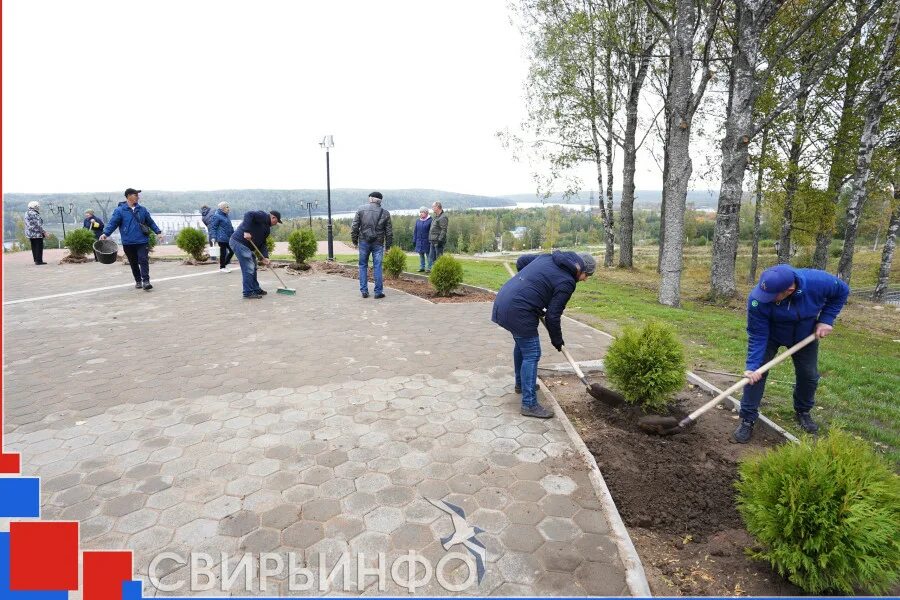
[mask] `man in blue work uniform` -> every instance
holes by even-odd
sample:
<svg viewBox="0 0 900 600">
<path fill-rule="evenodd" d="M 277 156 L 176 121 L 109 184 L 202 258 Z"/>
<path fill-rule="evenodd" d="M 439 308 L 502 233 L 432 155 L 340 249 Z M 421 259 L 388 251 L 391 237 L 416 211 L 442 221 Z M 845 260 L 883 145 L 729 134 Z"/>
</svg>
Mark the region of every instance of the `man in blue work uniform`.
<svg viewBox="0 0 900 600">
<path fill-rule="evenodd" d="M 763 271 L 757 286 L 749 294 L 747 309 L 748 350 L 744 375 L 751 383 L 744 388 L 740 409 L 741 423 L 732 435 L 735 442 L 746 443 L 750 440 L 755 422 L 759 415 L 758 408 L 763 395 L 767 374 L 760 374 L 755 371 L 774 357 L 781 346 L 791 347 L 813 333 L 820 339 L 828 335 L 849 294 L 849 286 L 833 275 L 821 270 L 793 268 L 789 265 L 782 264 Z M 817 368 L 818 344 L 817 340 L 792 355 L 795 371 L 795 382 L 793 400 L 796 422 L 806 433 L 816 434 L 819 428 L 810 415 L 819 376 Z"/>
<path fill-rule="evenodd" d="M 554 413 L 538 403 L 536 392 L 537 365 L 541 355 L 540 340 L 538 333 L 539 320 L 546 310 L 545 322 L 553 347 L 560 351 L 564 343 L 561 330 L 561 316 L 578 283 L 594 273 L 596 263 L 591 255 L 571 252 L 555 252 L 551 254 L 523 255 L 517 261 L 518 273 L 504 285 L 498 293 L 493 304 L 492 321 L 509 331 L 514 339 L 514 363 L 516 392 L 522 394 L 522 415 L 540 418 L 550 418 Z"/>
</svg>

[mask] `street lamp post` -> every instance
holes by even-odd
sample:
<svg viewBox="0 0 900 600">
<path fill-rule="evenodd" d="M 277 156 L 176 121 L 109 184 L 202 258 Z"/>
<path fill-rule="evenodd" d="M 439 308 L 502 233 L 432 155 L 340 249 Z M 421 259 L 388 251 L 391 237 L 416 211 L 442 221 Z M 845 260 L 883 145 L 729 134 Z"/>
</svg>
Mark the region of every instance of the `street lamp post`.
<svg viewBox="0 0 900 600">
<path fill-rule="evenodd" d="M 68 210 L 62 205 L 56 205 L 50 204 L 48 207 L 49 212 L 53 213 L 54 212 L 58 213 L 60 217 L 63 231 L 63 239 L 66 235 L 65 226 L 65 215 L 71 215 L 74 211 L 74 204 L 70 203 L 68 206 Z"/>
<path fill-rule="evenodd" d="M 317 200 L 313 202 L 306 202 L 307 210 L 308 210 L 309 222 L 309 226 L 312 230 L 312 226 L 311 211 L 313 207 L 318 208 L 318 204 Z"/>
<path fill-rule="evenodd" d="M 320 147 L 324 149 L 326 153 L 326 173 L 327 195 L 327 241 L 328 253 L 327 260 L 334 262 L 333 233 L 333 227 L 331 207 L 330 182 L 330 149 L 334 147 L 333 135 L 325 135 L 320 143 Z"/>
</svg>

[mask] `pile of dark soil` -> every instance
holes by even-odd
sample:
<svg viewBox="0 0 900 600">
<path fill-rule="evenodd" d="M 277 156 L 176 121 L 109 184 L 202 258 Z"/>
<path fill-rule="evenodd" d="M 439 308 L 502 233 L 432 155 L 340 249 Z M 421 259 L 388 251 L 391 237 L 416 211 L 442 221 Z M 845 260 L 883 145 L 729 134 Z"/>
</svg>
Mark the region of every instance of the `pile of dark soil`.
<svg viewBox="0 0 900 600">
<path fill-rule="evenodd" d="M 655 595 L 797 595 L 803 593 L 772 571 L 767 564 L 748 559 L 744 551 L 754 543 L 744 529 L 735 504 L 738 459 L 748 453 L 759 452 L 784 442 L 783 438 L 757 426 L 751 444 L 741 445 L 730 443 L 730 435 L 737 424 L 736 412 L 719 408 L 709 411 L 684 433 L 667 437 L 648 434 L 637 427 L 637 420 L 645 414 L 632 406 L 612 407 L 590 397 L 575 376 L 555 376 L 545 380 L 595 458 L 638 551 Z M 681 418 L 711 398 L 695 386 L 685 386 L 668 416 Z M 605 384 L 602 377 L 592 375 L 591 379 Z"/>
</svg>

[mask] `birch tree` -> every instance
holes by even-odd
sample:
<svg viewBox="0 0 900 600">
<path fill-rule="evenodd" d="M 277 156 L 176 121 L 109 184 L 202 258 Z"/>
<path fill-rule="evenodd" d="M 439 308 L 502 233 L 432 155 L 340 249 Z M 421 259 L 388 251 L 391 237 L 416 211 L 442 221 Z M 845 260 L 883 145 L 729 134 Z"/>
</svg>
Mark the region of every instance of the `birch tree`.
<svg viewBox="0 0 900 600">
<path fill-rule="evenodd" d="M 894 148 L 895 158 L 895 164 L 893 182 L 893 205 L 882 254 L 877 283 L 873 295 L 873 300 L 879 302 L 883 300 L 888 287 L 891 268 L 896 245 L 896 240 L 900 226 L 900 143 Z"/>
<path fill-rule="evenodd" d="M 856 165 L 851 185 L 851 193 L 847 211 L 843 249 L 837 272 L 838 277 L 849 283 L 852 275 L 853 260 L 857 231 L 862 210 L 866 197 L 866 185 L 870 175 L 872 155 L 877 142 L 881 117 L 890 94 L 898 80 L 897 36 L 900 25 L 900 2 L 893 12 L 889 27 L 889 31 L 881 57 L 877 75 L 866 100 L 866 113 L 857 153 Z"/>
<path fill-rule="evenodd" d="M 665 244 L 661 250 L 661 281 L 658 299 L 661 304 L 679 307 L 681 278 L 683 266 L 684 224 L 687 190 L 692 170 L 690 154 L 690 139 L 693 119 L 713 73 L 709 66 L 722 0 L 701 1 L 689 0 L 675 0 L 673 13 L 665 14 L 654 0 L 645 0 L 648 9 L 666 31 L 669 45 L 669 77 L 667 93 L 667 108 L 670 118 L 665 146 L 668 152 L 668 167 L 664 182 L 664 190 L 666 205 L 664 215 Z M 693 62 L 699 48 L 700 68 L 699 82 L 695 89 Z"/>
<path fill-rule="evenodd" d="M 763 37 L 785 0 L 734 0 L 736 7 L 736 52 L 732 58 L 734 73 L 722 145 L 722 175 L 716 220 L 711 271 L 711 297 L 732 297 L 736 292 L 735 269 L 739 235 L 739 217 L 743 191 L 743 184 L 748 161 L 748 147 L 756 135 L 769 123 L 794 104 L 798 97 L 818 82 L 837 55 L 881 5 L 881 0 L 873 0 L 864 14 L 858 16 L 853 26 L 833 43 L 830 48 L 816 57 L 815 66 L 802 86 L 798 84 L 769 114 L 754 119 L 754 106 L 761 89 L 770 76 L 770 68 L 760 63 Z M 805 19 L 783 36 L 775 48 L 774 56 L 782 56 L 799 41 L 815 22 L 834 4 L 836 0 L 823 0 L 811 6 Z"/>
</svg>

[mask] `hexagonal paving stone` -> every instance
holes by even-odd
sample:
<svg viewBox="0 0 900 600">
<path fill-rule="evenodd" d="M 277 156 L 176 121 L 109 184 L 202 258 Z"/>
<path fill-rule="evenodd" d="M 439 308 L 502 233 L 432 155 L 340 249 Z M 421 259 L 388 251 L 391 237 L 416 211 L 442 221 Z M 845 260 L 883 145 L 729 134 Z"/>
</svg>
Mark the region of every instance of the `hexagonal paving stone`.
<svg viewBox="0 0 900 600">
<path fill-rule="evenodd" d="M 378 506 L 378 502 L 374 495 L 366 492 L 355 492 L 341 500 L 342 509 L 349 515 L 362 516 L 369 512 Z"/>
<path fill-rule="evenodd" d="M 226 492 L 231 495 L 243 497 L 262 489 L 262 478 L 248 475 L 249 476 L 243 476 L 229 482 L 226 486 Z"/>
<path fill-rule="evenodd" d="M 121 517 L 137 510 L 144 506 L 148 495 L 140 493 L 131 493 L 123 496 L 112 499 L 105 503 L 102 512 L 107 515 L 114 517 Z"/>
<path fill-rule="evenodd" d="M 548 515 L 553 516 L 570 518 L 576 515 L 581 508 L 570 497 L 565 495 L 552 494 L 544 497 L 540 502 L 541 509 Z"/>
<path fill-rule="evenodd" d="M 212 519 L 220 520 L 236 512 L 241 509 L 241 500 L 235 496 L 221 496 L 205 504 L 203 510 L 203 515 Z"/>
<path fill-rule="evenodd" d="M 279 531 L 267 528 L 259 528 L 245 536 L 240 543 L 240 549 L 246 552 L 257 553 L 270 552 L 276 549 L 280 543 L 280 538 Z"/>
<path fill-rule="evenodd" d="M 266 458 L 255 462 L 249 466 L 247 471 L 249 475 L 253 475 L 263 477 L 270 475 L 278 471 L 280 467 L 280 464 L 278 460 L 270 458 Z"/>
<path fill-rule="evenodd" d="M 541 500 L 546 493 L 543 487 L 535 481 L 518 481 L 510 487 L 510 492 L 513 498 L 520 501 L 531 502 L 537 502 Z"/>
<path fill-rule="evenodd" d="M 546 542 L 536 553 L 538 557 L 544 565 L 546 569 L 551 571 L 574 572 L 583 561 L 581 553 L 570 542 Z"/>
<path fill-rule="evenodd" d="M 533 525 L 511 524 L 504 529 L 500 535 L 501 540 L 506 548 L 512 551 L 525 552 L 534 552 L 544 543 L 544 539 L 541 534 Z"/>
<path fill-rule="evenodd" d="M 576 525 L 572 519 L 557 517 L 548 517 L 538 524 L 538 529 L 548 541 L 569 541 L 573 540 L 581 534 L 580 528 Z"/>
<path fill-rule="evenodd" d="M 301 521 L 285 529 L 282 533 L 282 542 L 289 547 L 298 548 L 308 548 L 324 538 L 324 524 L 311 521 Z"/>
<path fill-rule="evenodd" d="M 576 490 L 577 484 L 569 477 L 556 474 L 548 474 L 539 481 L 548 494 L 570 495 Z"/>
<path fill-rule="evenodd" d="M 151 509 L 143 508 L 128 514 L 118 520 L 115 529 L 123 533 L 129 534 L 133 534 L 148 528 L 156 523 L 159 517 L 159 512 Z"/>
<path fill-rule="evenodd" d="M 413 501 L 416 497 L 416 493 L 413 488 L 404 486 L 390 486 L 378 491 L 375 495 L 380 504 L 389 506 L 402 507 Z"/>
<path fill-rule="evenodd" d="M 490 533 L 498 534 L 509 524 L 509 520 L 502 511 L 480 508 L 473 513 L 467 519 L 470 524 L 477 526 Z"/>
<path fill-rule="evenodd" d="M 457 475 L 448 480 L 448 485 L 453 492 L 464 494 L 474 494 L 483 487 L 483 483 L 480 478 L 474 475 Z"/>
<path fill-rule="evenodd" d="M 398 528 L 404 521 L 403 513 L 400 509 L 392 507 L 379 507 L 366 514 L 364 519 L 368 529 L 384 533 L 391 533 Z"/>
<path fill-rule="evenodd" d="M 323 523 L 341 513 L 341 508 L 340 503 L 336 500 L 328 498 L 317 498 L 304 503 L 301 508 L 301 518 L 310 521 L 315 521 Z"/>
<path fill-rule="evenodd" d="M 539 560 L 534 555 L 515 552 L 508 552 L 496 563 L 504 579 L 508 582 L 514 582 L 527 585 L 533 585 L 544 572 Z"/>
<path fill-rule="evenodd" d="M 317 495 L 317 488 L 314 486 L 306 484 L 298 484 L 282 492 L 282 497 L 287 501 L 294 504 L 300 504 L 313 498 Z"/>
<path fill-rule="evenodd" d="M 365 527 L 363 520 L 355 517 L 337 516 L 325 522 L 325 535 L 326 539 L 339 539 L 348 542 L 364 531 Z"/>
<path fill-rule="evenodd" d="M 222 535 L 234 537 L 243 537 L 260 526 L 260 519 L 259 515 L 251 511 L 241 510 L 225 517 L 219 522 L 218 533 Z"/>
<path fill-rule="evenodd" d="M 261 514 L 261 522 L 262 526 L 278 530 L 282 530 L 301 520 L 300 514 L 301 510 L 300 506 L 292 504 L 283 504 Z"/>
<path fill-rule="evenodd" d="M 187 546 L 192 547 L 198 540 L 212 538 L 216 535 L 219 524 L 217 521 L 209 519 L 196 519 L 176 529 L 174 536 L 174 541 Z"/>
<path fill-rule="evenodd" d="M 586 533 L 609 534 L 609 526 L 602 512 L 598 510 L 591 510 L 583 509 L 575 515 L 573 521 Z"/>
<path fill-rule="evenodd" d="M 324 497 L 336 499 L 340 499 L 354 492 L 355 490 L 355 484 L 353 480 L 345 478 L 334 478 L 327 481 L 318 487 L 318 494 Z"/>
<path fill-rule="evenodd" d="M 378 473 L 368 473 L 356 479 L 356 489 L 361 492 L 375 493 L 391 485 L 390 478 L 386 475 Z"/>
<path fill-rule="evenodd" d="M 615 596 L 621 592 L 624 571 L 620 565 L 613 565 L 604 563 L 584 562 L 574 572 L 576 582 L 590 595 L 603 596 Z"/>
<path fill-rule="evenodd" d="M 301 481 L 307 484 L 314 485 L 320 485 L 330 479 L 334 476 L 333 469 L 319 465 L 317 465 L 304 470 L 301 474 Z"/>
</svg>

